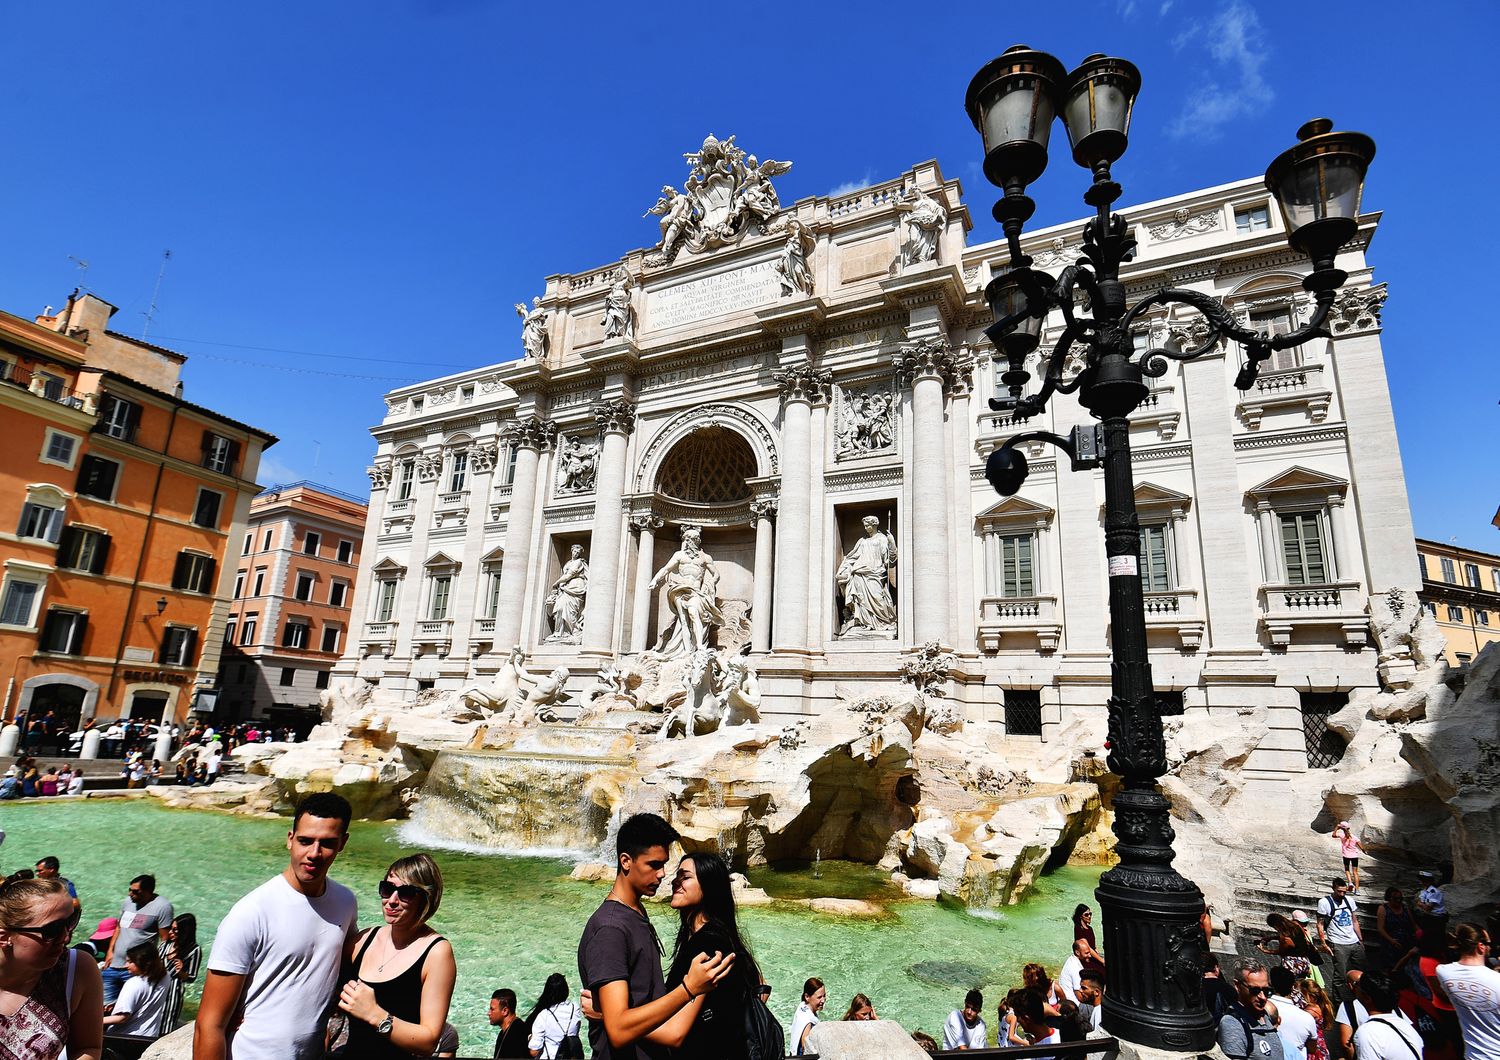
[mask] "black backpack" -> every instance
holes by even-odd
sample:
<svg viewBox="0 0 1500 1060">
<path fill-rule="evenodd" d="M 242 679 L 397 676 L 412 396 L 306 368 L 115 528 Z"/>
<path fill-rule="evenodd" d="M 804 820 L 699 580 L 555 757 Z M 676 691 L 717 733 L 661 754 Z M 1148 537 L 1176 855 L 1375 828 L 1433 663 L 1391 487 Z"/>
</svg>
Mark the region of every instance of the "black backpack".
<svg viewBox="0 0 1500 1060">
<path fill-rule="evenodd" d="M 786 1055 L 784 1030 L 767 1006 L 760 999 L 757 991 L 747 993 L 745 1006 L 744 1026 L 748 1060 L 782 1060 Z"/>
</svg>

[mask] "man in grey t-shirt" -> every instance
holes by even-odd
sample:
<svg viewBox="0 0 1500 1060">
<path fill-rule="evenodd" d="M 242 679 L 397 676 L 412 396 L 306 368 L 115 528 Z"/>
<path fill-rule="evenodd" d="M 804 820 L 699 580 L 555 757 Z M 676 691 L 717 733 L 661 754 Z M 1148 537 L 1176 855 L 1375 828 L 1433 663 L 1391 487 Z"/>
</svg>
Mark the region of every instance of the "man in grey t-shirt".
<svg viewBox="0 0 1500 1060">
<path fill-rule="evenodd" d="M 1220 1019 L 1217 1035 L 1220 1050 L 1232 1060 L 1284 1060 L 1283 1046 L 1276 1028 L 1269 1018 L 1267 1012 L 1270 990 L 1267 969 L 1259 962 L 1247 958 L 1239 963 L 1234 976 L 1235 1001 Z"/>
<path fill-rule="evenodd" d="M 172 903 L 155 893 L 156 882 L 153 875 L 143 874 L 131 880 L 127 899 L 122 905 L 117 928 L 109 943 L 102 973 L 104 1005 L 109 1005 L 115 1001 L 121 988 L 130 975 L 125 966 L 127 953 L 137 945 L 148 942 L 155 946 L 163 940 L 175 917 Z"/>
</svg>

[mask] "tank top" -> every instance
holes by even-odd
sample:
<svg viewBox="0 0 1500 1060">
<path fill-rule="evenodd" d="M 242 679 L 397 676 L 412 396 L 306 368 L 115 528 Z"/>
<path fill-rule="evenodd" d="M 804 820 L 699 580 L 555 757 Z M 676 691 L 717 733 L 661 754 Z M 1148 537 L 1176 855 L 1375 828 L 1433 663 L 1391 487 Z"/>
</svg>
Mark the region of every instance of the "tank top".
<svg viewBox="0 0 1500 1060">
<path fill-rule="evenodd" d="M 66 960 L 61 960 L 41 976 L 31 994 L 14 1015 L 7 1017 L 0 1014 L 0 1060 L 54 1060 L 61 1055 L 68 1041 L 76 951 L 69 949 Z"/>
<path fill-rule="evenodd" d="M 354 975 L 373 989 L 377 1004 L 398 1020 L 419 1024 L 422 989 L 422 968 L 432 947 L 444 940 L 442 936 L 434 937 L 413 964 L 392 979 L 379 981 L 366 980 L 359 974 L 364 957 L 378 932 L 378 928 L 370 931 L 353 962 Z M 394 1045 L 387 1036 L 380 1035 L 373 1025 L 351 1017 L 348 1046 L 344 1055 L 362 1060 L 409 1060 L 412 1054 Z"/>
</svg>

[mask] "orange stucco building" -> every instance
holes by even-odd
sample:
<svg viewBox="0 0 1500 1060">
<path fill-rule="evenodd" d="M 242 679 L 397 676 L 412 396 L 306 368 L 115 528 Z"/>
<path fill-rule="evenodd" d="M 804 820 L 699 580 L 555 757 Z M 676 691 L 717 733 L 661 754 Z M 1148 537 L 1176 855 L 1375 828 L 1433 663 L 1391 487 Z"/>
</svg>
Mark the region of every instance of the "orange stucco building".
<svg viewBox="0 0 1500 1060">
<path fill-rule="evenodd" d="M 182 718 L 195 704 L 210 710 L 235 566 L 225 558 L 245 523 L 261 455 L 274 436 L 183 399 L 180 374 L 185 355 L 108 330 L 115 307 L 91 294 L 75 292 L 62 312 L 28 321 L 0 311 L 0 553 L 0 672 L 4 680 L 3 717 L 55 715 L 72 725 L 87 717 Z"/>
<path fill-rule="evenodd" d="M 220 717 L 225 721 L 254 717 L 303 728 L 316 721 L 320 690 L 327 688 L 332 668 L 341 655 L 350 627 L 350 615 L 367 511 L 365 500 L 308 481 L 270 486 L 252 500 L 248 521 L 234 558 L 237 567 L 220 672 Z"/>
</svg>

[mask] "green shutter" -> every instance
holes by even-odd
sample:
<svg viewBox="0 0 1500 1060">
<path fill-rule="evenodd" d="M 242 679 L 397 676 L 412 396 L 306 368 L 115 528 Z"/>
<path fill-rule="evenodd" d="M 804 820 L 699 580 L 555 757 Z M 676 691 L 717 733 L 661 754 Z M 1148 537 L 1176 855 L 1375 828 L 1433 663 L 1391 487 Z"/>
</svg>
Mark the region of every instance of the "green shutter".
<svg viewBox="0 0 1500 1060">
<path fill-rule="evenodd" d="M 1140 531 L 1141 568 L 1142 590 L 1148 592 L 1164 592 L 1171 589 L 1168 562 L 1165 525 L 1143 526 Z"/>
</svg>

